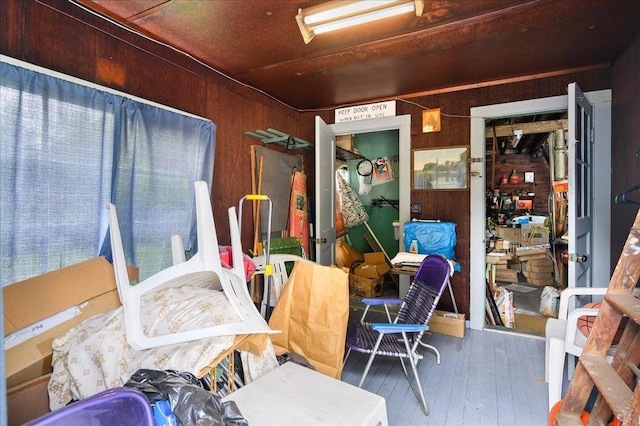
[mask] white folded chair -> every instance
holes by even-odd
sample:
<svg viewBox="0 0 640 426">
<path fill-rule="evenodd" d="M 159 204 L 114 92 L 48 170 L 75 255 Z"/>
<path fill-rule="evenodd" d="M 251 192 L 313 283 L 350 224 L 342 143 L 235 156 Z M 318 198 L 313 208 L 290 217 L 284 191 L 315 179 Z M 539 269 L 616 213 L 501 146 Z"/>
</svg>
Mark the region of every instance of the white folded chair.
<svg viewBox="0 0 640 426">
<path fill-rule="evenodd" d="M 571 381 L 575 358 L 580 356 L 588 338 L 578 328 L 578 320 L 582 315 L 597 316 L 598 309 L 574 308 L 576 302 L 571 298 L 583 296 L 604 296 L 608 287 L 576 287 L 563 290 L 560 296 L 558 318 L 549 318 L 546 323 L 545 334 L 546 340 L 545 379 L 548 383 L 548 397 L 549 411 L 561 397 L 565 363 L 568 358 L 568 376 Z M 606 358 L 610 361 L 616 348 L 614 346 Z"/>
<path fill-rule="evenodd" d="M 270 254 L 269 259 L 272 268 L 267 268 L 266 260 L 266 256 L 258 256 L 252 259 L 256 267 L 256 274 L 260 274 L 264 275 L 263 290 L 263 296 L 261 306 L 261 315 L 266 318 L 267 312 L 267 298 L 269 301 L 270 309 L 274 307 L 280 297 L 282 290 L 287 282 L 289 277 L 287 269 L 287 262 L 313 262 L 303 257 L 291 254 Z M 271 294 L 267 297 L 269 290 L 271 288 Z M 271 281 L 269 284 L 269 276 Z"/>
<path fill-rule="evenodd" d="M 275 333 L 279 332 L 271 329 L 253 304 L 246 285 L 239 226 L 234 207 L 229 208 L 229 223 L 233 254 L 234 269 L 224 269 L 221 264 L 215 227 L 208 189 L 206 182 L 198 181 L 195 185 L 197 224 L 198 252 L 187 261 L 182 261 L 181 255 L 175 251 L 176 241 L 172 240 L 174 265 L 157 273 L 134 286 L 129 283 L 116 209 L 113 204 L 109 204 L 110 214 L 110 234 L 114 268 L 119 296 L 124 309 L 127 341 L 134 348 L 140 350 L 161 346 L 181 343 L 215 336 L 260 333 Z M 216 290 L 222 289 L 239 318 L 238 322 L 230 323 L 158 336 L 149 336 L 144 333 L 141 324 L 141 298 L 144 294 L 167 287 L 179 287 L 187 284 L 210 287 Z"/>
</svg>

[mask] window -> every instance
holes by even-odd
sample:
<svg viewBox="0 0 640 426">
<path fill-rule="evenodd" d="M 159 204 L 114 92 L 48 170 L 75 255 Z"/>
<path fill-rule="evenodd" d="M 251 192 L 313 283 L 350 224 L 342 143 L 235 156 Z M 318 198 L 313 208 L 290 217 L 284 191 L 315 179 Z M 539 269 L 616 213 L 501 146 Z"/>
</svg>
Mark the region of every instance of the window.
<svg viewBox="0 0 640 426">
<path fill-rule="evenodd" d="M 141 278 L 170 266 L 170 235 L 180 233 L 188 248 L 195 245 L 193 181 L 204 180 L 211 186 L 215 145 L 216 127 L 212 122 L 119 94 L 106 88 L 91 87 L 69 78 L 2 57 L 0 87 L 0 213 L 0 267 L 3 286 L 100 255 L 110 257 L 107 202 L 116 204 L 128 264 L 139 265 Z"/>
</svg>

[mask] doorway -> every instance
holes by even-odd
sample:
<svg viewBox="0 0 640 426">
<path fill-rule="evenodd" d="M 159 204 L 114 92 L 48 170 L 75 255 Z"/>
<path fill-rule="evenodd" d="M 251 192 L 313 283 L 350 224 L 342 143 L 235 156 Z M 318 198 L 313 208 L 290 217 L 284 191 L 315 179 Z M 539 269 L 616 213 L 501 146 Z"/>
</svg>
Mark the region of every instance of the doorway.
<svg viewBox="0 0 640 426">
<path fill-rule="evenodd" d="M 399 252 L 399 239 L 394 238 L 393 222 L 398 221 L 399 206 L 399 185 L 396 177 L 399 171 L 398 164 L 399 157 L 398 130 L 388 130 L 378 132 L 362 133 L 353 135 L 353 146 L 362 158 L 346 160 L 343 167 L 346 177 L 346 181 L 358 196 L 368 217 L 367 224 L 363 224 L 350 228 L 347 233 L 349 244 L 363 253 L 373 251 L 383 251 L 388 258 L 392 259 Z M 371 169 L 363 174 L 359 166 L 364 163 L 372 165 Z"/>
<path fill-rule="evenodd" d="M 567 150 L 558 147 L 566 147 L 567 110 L 557 112 L 485 120 L 486 136 L 486 212 L 485 233 L 488 292 L 493 294 L 494 300 L 488 299 L 487 327 L 544 337 L 546 321 L 549 315 L 554 313 L 553 300 L 558 288 L 566 287 L 566 271 L 560 255 L 567 246 L 562 239 L 566 229 L 567 196 L 566 181 Z M 494 315 L 496 309 L 502 315 Z"/>
<path fill-rule="evenodd" d="M 335 260 L 335 245 L 336 241 L 335 224 L 335 181 L 334 176 L 336 153 L 336 135 L 352 135 L 393 130 L 398 131 L 398 174 L 396 178 L 398 182 L 398 218 L 400 226 L 399 233 L 403 234 L 403 224 L 410 220 L 411 121 L 411 115 L 398 116 L 339 123 L 328 125 L 320 117 L 316 117 L 315 154 L 316 163 L 315 212 L 315 220 L 316 262 L 327 265 L 333 264 Z M 403 297 L 409 286 L 409 276 L 400 276 L 399 281 L 399 296 Z M 402 239 L 398 242 L 400 252 L 405 249 Z"/>
<path fill-rule="evenodd" d="M 611 198 L 610 179 L 611 101 L 611 90 L 585 93 L 587 98 L 594 108 L 595 126 L 595 137 L 593 175 L 593 189 L 594 205 L 604 206 L 594 213 L 592 221 L 593 237 L 593 268 L 592 275 L 594 283 L 608 283 L 610 276 L 609 254 L 610 250 L 610 210 Z M 568 109 L 568 96 L 558 96 L 546 98 L 470 108 L 471 128 L 470 198 L 471 204 L 470 229 L 485 230 L 486 213 L 485 209 L 487 185 L 487 173 L 485 160 L 486 140 L 486 120 L 496 119 L 504 117 L 521 116 L 560 112 Z M 486 273 L 486 237 L 484 232 L 470 232 L 470 328 L 480 330 L 485 328 Z"/>
</svg>

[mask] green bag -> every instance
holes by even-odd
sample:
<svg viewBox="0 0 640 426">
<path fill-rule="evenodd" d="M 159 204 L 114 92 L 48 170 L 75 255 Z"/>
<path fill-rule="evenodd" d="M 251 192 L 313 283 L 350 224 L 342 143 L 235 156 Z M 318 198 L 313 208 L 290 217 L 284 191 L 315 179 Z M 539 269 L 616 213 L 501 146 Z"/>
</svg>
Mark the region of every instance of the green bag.
<svg viewBox="0 0 640 426">
<path fill-rule="evenodd" d="M 298 238 L 294 237 L 287 237 L 285 238 L 272 238 L 270 242 L 270 254 L 289 254 L 296 255 L 305 258 L 303 248 Z M 294 262 L 286 262 L 285 265 L 288 275 L 290 275 L 294 265 Z M 263 244 L 263 246 L 266 250 L 266 240 Z"/>
<path fill-rule="evenodd" d="M 291 254 L 303 257 L 303 248 L 298 238 L 294 237 L 288 237 L 286 238 L 272 238 L 270 242 L 270 254 Z M 267 245 L 267 241 L 263 241 L 263 246 L 266 250 Z"/>
</svg>

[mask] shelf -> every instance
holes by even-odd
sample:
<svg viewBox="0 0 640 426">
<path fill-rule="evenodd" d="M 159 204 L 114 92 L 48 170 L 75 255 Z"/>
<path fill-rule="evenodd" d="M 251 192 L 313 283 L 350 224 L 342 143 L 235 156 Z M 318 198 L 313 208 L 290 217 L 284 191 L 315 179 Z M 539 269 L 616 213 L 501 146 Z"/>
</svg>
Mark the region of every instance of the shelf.
<svg viewBox="0 0 640 426">
<path fill-rule="evenodd" d="M 522 183 L 512 184 L 506 183 L 508 184 L 499 184 L 495 187 L 505 189 L 525 189 L 533 187 L 535 187 L 535 183 Z"/>
<path fill-rule="evenodd" d="M 359 159 L 363 159 L 366 157 L 364 157 L 359 154 L 344 149 L 336 146 L 336 158 L 337 158 L 344 161 L 351 160 Z"/>
<path fill-rule="evenodd" d="M 269 128 L 267 131 L 260 130 L 256 130 L 256 132 L 245 132 L 245 135 L 261 140 L 266 145 L 270 143 L 275 143 L 285 147 L 288 149 L 296 149 L 309 148 L 313 147 L 313 144 L 309 142 L 274 129 Z"/>
<path fill-rule="evenodd" d="M 275 143 L 285 147 L 288 149 L 293 149 L 310 148 L 314 146 L 312 143 L 276 130 L 271 128 L 266 131 L 258 130 L 255 132 L 245 132 L 246 135 L 260 140 L 266 145 L 270 143 Z M 336 158 L 340 159 L 344 161 L 358 159 L 362 159 L 366 158 L 358 154 L 336 146 Z"/>
</svg>

